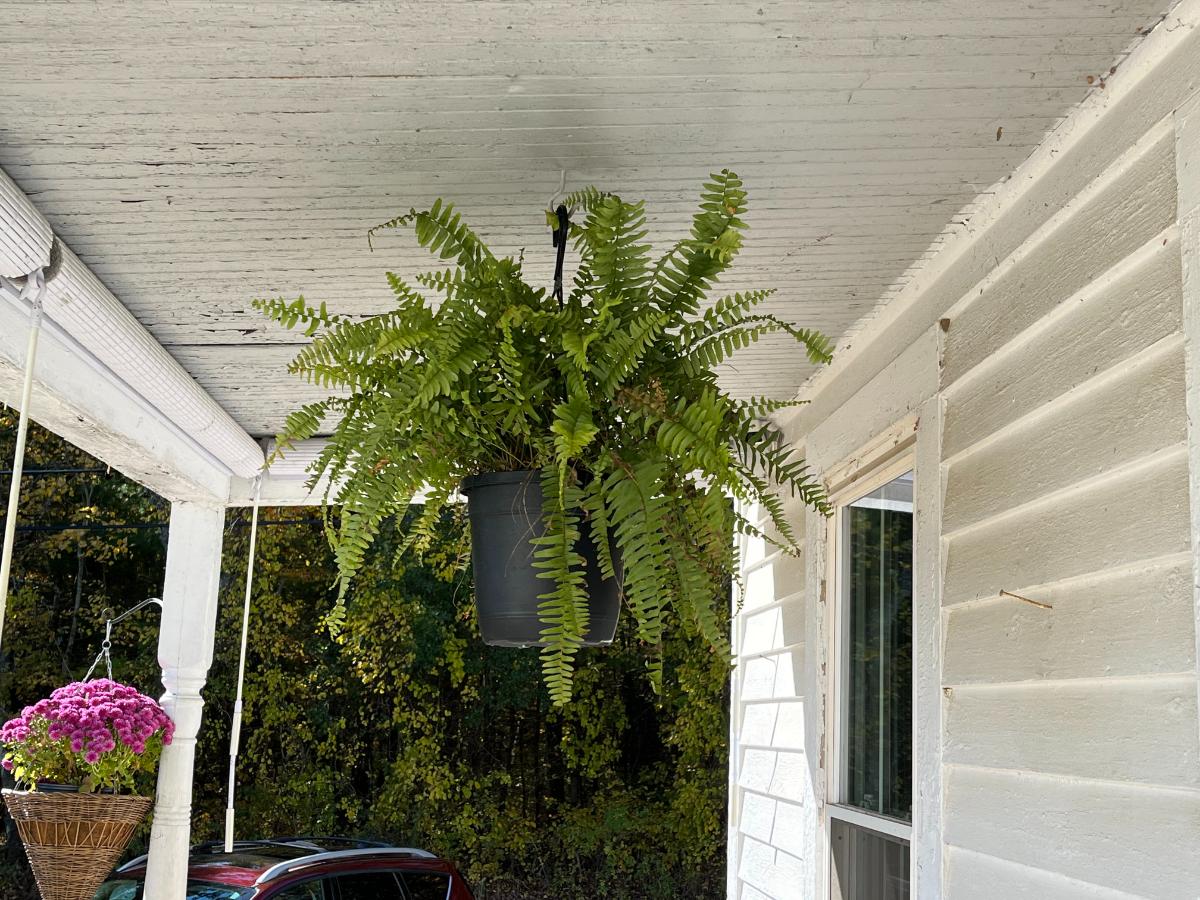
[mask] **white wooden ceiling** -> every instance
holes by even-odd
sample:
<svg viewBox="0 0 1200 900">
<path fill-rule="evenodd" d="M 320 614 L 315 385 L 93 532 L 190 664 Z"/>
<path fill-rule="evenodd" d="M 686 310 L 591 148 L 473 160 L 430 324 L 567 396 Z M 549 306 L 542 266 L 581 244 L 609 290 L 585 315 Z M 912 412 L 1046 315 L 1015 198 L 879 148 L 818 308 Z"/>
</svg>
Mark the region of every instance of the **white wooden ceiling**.
<svg viewBox="0 0 1200 900">
<path fill-rule="evenodd" d="M 254 435 L 273 434 L 291 408 L 314 393 L 285 374 L 298 337 L 266 326 L 248 304 L 253 297 L 300 294 L 348 313 L 380 310 L 390 302 L 382 271 L 413 272 L 428 266 L 404 236 L 388 236 L 369 253 L 365 229 L 407 208 L 444 195 L 498 251 L 525 249 L 531 279 L 548 279 L 553 255 L 541 212 L 565 169 L 568 190 L 592 183 L 647 201 L 660 245 L 684 234 L 699 184 L 707 172 L 727 166 L 743 175 L 752 196 L 751 239 L 727 287 L 776 286 L 778 313 L 839 338 L 897 290 L 963 208 L 1014 168 L 1071 106 L 1096 89 L 1135 41 L 1158 22 L 1173 0 L 442 0 L 331 2 L 0 2 L 0 162 L 72 247 L 190 372 Z M 773 342 L 743 355 L 726 377 L 737 392 L 792 395 L 809 372 L 801 353 Z"/>
</svg>

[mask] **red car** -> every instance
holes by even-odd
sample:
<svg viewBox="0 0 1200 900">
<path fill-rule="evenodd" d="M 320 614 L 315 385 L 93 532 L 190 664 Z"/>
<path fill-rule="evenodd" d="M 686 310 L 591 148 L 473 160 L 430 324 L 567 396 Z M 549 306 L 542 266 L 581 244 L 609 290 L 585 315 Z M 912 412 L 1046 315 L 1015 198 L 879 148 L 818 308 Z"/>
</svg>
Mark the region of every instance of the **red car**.
<svg viewBox="0 0 1200 900">
<path fill-rule="evenodd" d="M 187 900 L 383 900 L 473 900 L 473 894 L 452 863 L 423 850 L 347 839 L 281 838 L 276 840 L 237 842 L 232 853 L 225 853 L 223 844 L 213 843 L 193 848 L 189 863 Z M 96 900 L 144 900 L 145 856 L 122 865 L 97 893 Z"/>
</svg>

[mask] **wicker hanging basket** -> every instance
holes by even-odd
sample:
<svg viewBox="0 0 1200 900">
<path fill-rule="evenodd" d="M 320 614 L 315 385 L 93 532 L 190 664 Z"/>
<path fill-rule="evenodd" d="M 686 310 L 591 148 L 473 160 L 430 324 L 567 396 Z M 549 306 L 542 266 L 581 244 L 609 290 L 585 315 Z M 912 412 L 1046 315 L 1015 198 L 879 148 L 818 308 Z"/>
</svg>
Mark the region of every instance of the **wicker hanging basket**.
<svg viewBox="0 0 1200 900">
<path fill-rule="evenodd" d="M 16 824 L 34 873 L 42 900 L 91 900 L 152 806 L 151 798 L 129 795 L 31 792 L 3 790 L 3 797 Z"/>
</svg>

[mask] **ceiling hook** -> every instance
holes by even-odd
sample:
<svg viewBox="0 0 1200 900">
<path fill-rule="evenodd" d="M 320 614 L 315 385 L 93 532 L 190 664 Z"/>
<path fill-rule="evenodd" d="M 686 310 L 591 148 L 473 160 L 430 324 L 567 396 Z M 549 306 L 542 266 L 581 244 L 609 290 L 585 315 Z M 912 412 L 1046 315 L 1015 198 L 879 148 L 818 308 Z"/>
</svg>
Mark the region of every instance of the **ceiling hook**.
<svg viewBox="0 0 1200 900">
<path fill-rule="evenodd" d="M 560 181 L 557 189 L 550 198 L 547 204 L 547 209 L 551 211 L 555 210 L 556 206 L 556 201 L 565 193 L 566 177 L 566 173 L 565 169 L 560 169 Z"/>
</svg>

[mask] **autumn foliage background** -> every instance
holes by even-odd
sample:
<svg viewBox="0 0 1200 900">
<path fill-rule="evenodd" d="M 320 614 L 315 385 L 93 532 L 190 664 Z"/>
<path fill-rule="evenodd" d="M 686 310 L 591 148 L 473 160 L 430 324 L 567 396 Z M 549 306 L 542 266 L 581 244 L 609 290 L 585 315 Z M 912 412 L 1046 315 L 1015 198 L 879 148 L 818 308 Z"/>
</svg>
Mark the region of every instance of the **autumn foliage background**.
<svg viewBox="0 0 1200 900">
<path fill-rule="evenodd" d="M 344 630 L 334 639 L 322 622 L 332 600 L 333 563 L 315 509 L 263 509 L 252 614 L 239 784 L 239 837 L 356 834 L 424 847 L 457 860 L 481 898 L 716 898 L 724 895 L 728 661 L 684 628 L 667 629 L 663 694 L 656 698 L 645 676 L 646 653 L 624 620 L 614 647 L 582 651 L 574 701 L 563 710 L 551 708 L 534 652 L 485 647 L 478 637 L 470 606 L 470 582 L 452 564 L 461 523 L 449 520 L 425 564 L 395 561 L 396 523 L 386 528 L 357 582 Z M 168 512 L 165 502 L 41 429 L 32 430 L 26 465 L 35 472 L 25 481 L 13 581 L 0 659 L 0 714 L 7 718 L 64 683 L 83 677 L 99 646 L 105 606 L 119 611 L 161 592 Z M 206 715 L 198 751 L 193 834 L 196 841 L 220 837 L 248 535 L 248 510 L 228 511 L 216 655 L 205 691 Z M 161 692 L 156 655 L 158 615 L 152 608 L 123 623 L 114 634 L 114 677 L 157 697 Z M 8 849 L 0 864 L 0 899 L 34 897 L 8 822 Z M 0 466 L 9 467 L 15 418 L 0 412 Z"/>
</svg>

